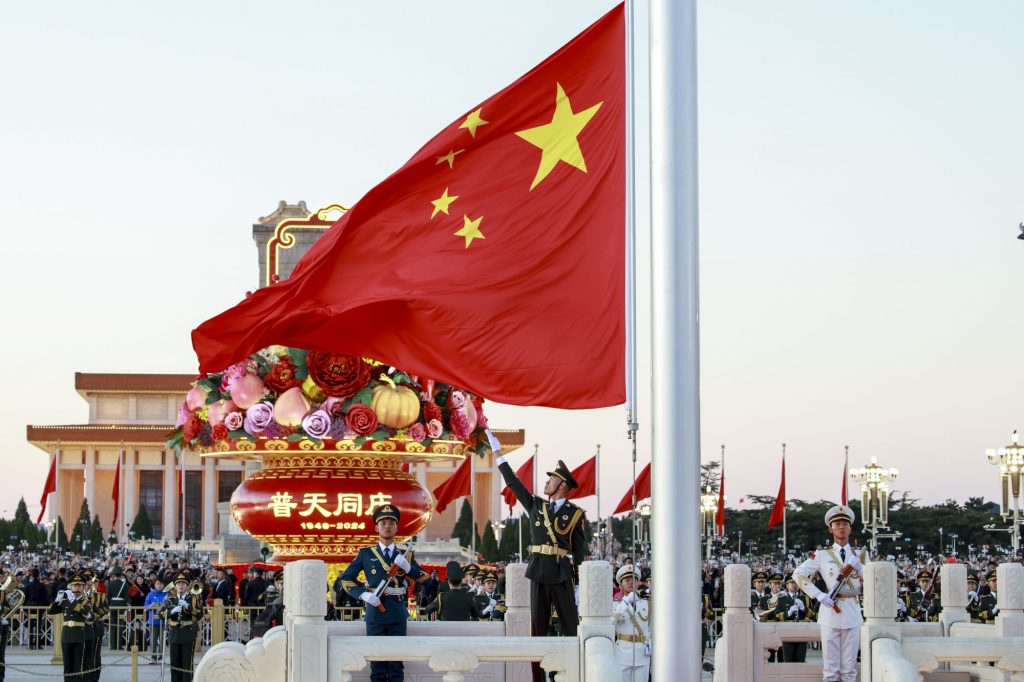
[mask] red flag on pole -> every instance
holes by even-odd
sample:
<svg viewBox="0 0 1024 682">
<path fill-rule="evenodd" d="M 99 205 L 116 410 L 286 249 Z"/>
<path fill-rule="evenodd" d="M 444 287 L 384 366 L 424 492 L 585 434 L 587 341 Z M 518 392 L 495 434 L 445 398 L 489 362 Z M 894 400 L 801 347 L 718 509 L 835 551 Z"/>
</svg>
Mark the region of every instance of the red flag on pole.
<svg viewBox="0 0 1024 682">
<path fill-rule="evenodd" d="M 112 527 L 116 529 L 118 519 L 120 496 L 120 484 L 121 462 L 120 452 L 119 454 L 118 462 L 115 471 L 115 475 L 113 483 L 112 495 L 113 505 L 114 505 L 113 514 Z"/>
<path fill-rule="evenodd" d="M 191 335 L 202 372 L 219 371 L 261 349 L 275 344 L 370 357 L 502 403 L 578 409 L 617 405 L 625 401 L 625 47 L 624 12 L 621 4 L 527 74 L 449 125 L 417 152 L 408 163 L 370 191 L 314 244 L 284 281 L 257 290 L 234 307 L 201 324 Z"/>
<path fill-rule="evenodd" d="M 783 456 L 780 488 L 768 524 L 769 529 L 778 524 L 783 523 L 786 503 L 786 486 L 785 459 Z"/>
<path fill-rule="evenodd" d="M 57 479 L 57 473 L 56 469 L 57 459 L 56 453 L 51 462 L 51 466 L 49 470 L 48 475 L 44 484 L 44 489 L 40 500 L 41 510 L 37 519 L 37 524 L 41 523 L 43 517 L 45 513 L 47 503 L 48 495 L 56 491 Z"/>
<path fill-rule="evenodd" d="M 517 477 L 530 492 L 534 494 L 533 485 L 534 476 L 533 472 L 535 456 L 531 456 L 516 472 Z M 506 486 L 502 491 L 502 496 L 511 513 L 516 502 L 516 498 L 510 487 Z"/>
<path fill-rule="evenodd" d="M 716 534 L 720 535 L 724 535 L 725 521 L 725 504 L 724 481 L 724 456 L 723 458 L 723 464 L 720 476 L 719 496 L 715 519 Z"/>
<path fill-rule="evenodd" d="M 436 509 L 438 513 L 443 512 L 452 501 L 471 494 L 471 460 L 472 454 L 469 454 L 458 469 L 445 481 L 433 491 L 436 502 Z"/>
<path fill-rule="evenodd" d="M 650 473 L 651 465 L 649 462 L 642 470 L 636 480 L 635 486 L 637 503 L 638 501 L 651 497 L 651 488 Z M 618 505 L 613 512 L 613 515 L 625 512 L 631 511 L 633 507 L 633 485 L 627 491 Z"/>
<path fill-rule="evenodd" d="M 596 493 L 597 463 L 597 454 L 571 472 L 572 476 L 579 485 L 573 489 L 566 495 L 566 499 L 577 499 L 597 494 Z"/>
</svg>

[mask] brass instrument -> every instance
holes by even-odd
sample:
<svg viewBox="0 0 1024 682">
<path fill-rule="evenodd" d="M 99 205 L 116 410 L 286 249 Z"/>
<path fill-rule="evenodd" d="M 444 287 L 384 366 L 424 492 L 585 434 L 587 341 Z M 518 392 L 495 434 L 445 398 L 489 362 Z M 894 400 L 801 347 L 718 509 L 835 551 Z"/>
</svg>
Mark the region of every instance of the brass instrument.
<svg viewBox="0 0 1024 682">
<path fill-rule="evenodd" d="M 7 572 L 0 583 L 0 594 L 4 595 L 3 601 L 0 604 L 0 619 L 8 619 L 17 611 L 21 608 L 25 601 L 26 597 L 25 593 L 19 588 L 11 588 L 16 578 L 12 573 Z"/>
<path fill-rule="evenodd" d="M 191 583 L 189 591 L 192 595 L 198 596 L 202 596 L 205 590 L 201 581 L 200 580 L 196 580 Z"/>
<path fill-rule="evenodd" d="M 774 619 L 781 591 L 772 595 L 771 596 L 768 603 L 768 609 L 764 610 L 759 610 L 755 609 L 755 618 L 761 622 L 766 622 Z"/>
</svg>

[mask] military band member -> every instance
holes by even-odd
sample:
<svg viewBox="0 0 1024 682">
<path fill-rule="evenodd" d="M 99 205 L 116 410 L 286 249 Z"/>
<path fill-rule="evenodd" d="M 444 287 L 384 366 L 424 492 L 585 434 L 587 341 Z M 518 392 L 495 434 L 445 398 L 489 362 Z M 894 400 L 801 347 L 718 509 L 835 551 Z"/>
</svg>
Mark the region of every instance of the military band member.
<svg viewBox="0 0 1024 682">
<path fill-rule="evenodd" d="M 351 595 L 365 602 L 365 619 L 367 636 L 406 636 L 408 612 L 406 605 L 407 588 L 406 577 L 422 584 L 430 577 L 412 558 L 412 552 L 398 547 L 394 542 L 400 517 L 400 510 L 395 505 L 385 504 L 373 509 L 373 518 L 377 528 L 379 540 L 375 546 L 361 548 L 355 558 L 340 576 L 343 589 Z M 371 665 L 371 682 L 402 682 L 404 678 L 404 664 L 397 661 L 373 661 Z M 388 580 L 388 572 L 393 563 L 398 569 L 394 578 Z M 383 581 L 387 581 L 379 598 L 374 592 Z M 358 582 L 359 573 L 364 573 L 367 588 Z M 378 606 L 384 606 L 384 612 L 379 611 Z"/>
<path fill-rule="evenodd" d="M 988 575 L 987 580 L 990 591 L 986 594 L 979 597 L 978 612 L 978 617 L 981 622 L 986 623 L 994 623 L 999 611 L 997 596 L 997 578 L 995 570 Z"/>
<path fill-rule="evenodd" d="M 751 613 L 757 618 L 762 612 L 768 610 L 768 602 L 770 598 L 770 591 L 767 587 L 768 575 L 763 571 L 758 571 L 752 575 L 751 602 Z"/>
<path fill-rule="evenodd" d="M 967 578 L 968 602 L 966 609 L 971 619 L 971 622 L 980 623 L 978 616 L 979 598 L 978 591 L 978 578 L 977 573 L 969 570 Z"/>
<path fill-rule="evenodd" d="M 909 619 L 915 622 L 937 622 L 939 609 L 938 601 L 932 589 L 932 583 L 933 577 L 931 572 L 923 569 L 917 576 L 917 590 L 909 594 Z"/>
<path fill-rule="evenodd" d="M 191 594 L 190 589 L 191 575 L 182 571 L 174 580 L 174 589 L 161 604 L 161 610 L 167 625 L 167 630 L 172 682 L 191 682 L 193 675 L 193 657 L 198 631 L 198 626 L 203 616 L 204 607 L 202 596 Z"/>
<path fill-rule="evenodd" d="M 451 561 L 446 564 L 446 578 L 450 587 L 448 591 L 438 594 L 437 598 L 423 610 L 426 615 L 437 612 L 437 621 L 460 621 L 481 620 L 484 616 L 481 611 L 476 597 L 463 588 L 464 572 L 457 562 Z"/>
<path fill-rule="evenodd" d="M 504 603 L 504 596 L 498 593 L 497 589 L 498 583 L 498 579 L 497 574 L 493 571 L 487 571 L 482 577 L 483 592 L 477 597 L 482 606 L 481 611 L 484 617 L 489 620 L 503 620 L 507 609 Z"/>
<path fill-rule="evenodd" d="M 785 576 L 785 588 L 778 598 L 777 610 L 783 620 L 789 622 L 798 622 L 806 619 L 808 611 L 805 603 L 806 598 L 800 591 L 796 581 L 792 574 Z M 808 642 L 784 642 L 782 648 L 782 662 L 805 662 Z"/>
<path fill-rule="evenodd" d="M 625 564 L 616 572 L 616 578 L 623 595 L 621 599 L 613 602 L 613 619 L 615 626 L 615 655 L 621 669 L 623 682 L 648 682 L 651 655 L 650 606 L 648 600 L 641 598 L 635 588 L 636 579 L 633 564 Z"/>
<path fill-rule="evenodd" d="M 86 638 L 86 629 L 91 627 L 94 618 L 91 605 L 84 595 L 86 581 L 83 575 L 79 573 L 71 577 L 68 583 L 68 590 L 60 591 L 48 610 L 49 615 L 61 613 L 64 619 L 61 634 L 61 646 L 63 661 L 65 682 L 83 682 L 82 676 Z"/>
<path fill-rule="evenodd" d="M 84 667 L 85 671 L 92 670 L 91 674 L 84 676 L 93 682 L 99 682 L 102 663 L 101 652 L 103 640 L 106 632 L 109 609 L 106 594 L 99 591 L 100 576 L 94 572 L 89 575 L 90 581 L 88 595 L 94 615 L 94 620 L 92 628 L 94 632 L 94 638 L 92 642 L 93 650 L 90 657 L 88 650 L 84 656 L 86 660 Z"/>
<path fill-rule="evenodd" d="M 532 545 L 526 575 L 531 582 L 531 635 L 536 636 L 547 636 L 552 606 L 557 611 L 561 635 L 576 637 L 579 617 L 575 598 L 575 586 L 578 582 L 578 571 L 587 551 L 585 532 L 587 524 L 583 510 L 566 499 L 567 493 L 579 486 L 561 459 L 544 485 L 544 493 L 548 500 L 532 494 L 522 483 L 504 457 L 498 457 L 496 461 L 504 480 L 528 515 Z M 541 682 L 545 676 L 538 662 L 532 662 L 534 682 Z"/>
<path fill-rule="evenodd" d="M 854 511 L 845 505 L 836 505 L 826 512 L 825 522 L 835 540 L 831 547 L 818 549 L 794 571 L 794 577 L 803 592 L 819 602 L 818 622 L 820 627 L 823 659 L 823 681 L 855 682 L 860 627 L 863 622 L 859 601 L 866 552 L 859 557 L 848 543 L 854 517 Z M 819 573 L 826 586 L 826 590 L 822 590 L 811 581 L 815 572 Z M 848 565 L 853 570 L 840 586 L 840 572 Z M 839 584 L 834 601 L 830 595 Z"/>
<path fill-rule="evenodd" d="M 780 603 L 780 599 L 784 593 L 782 588 L 784 580 L 782 575 L 777 573 L 772 575 L 769 581 L 769 590 L 767 602 L 764 606 L 768 607 L 760 613 L 759 620 L 763 622 L 778 621 L 784 621 L 788 607 L 785 603 Z M 782 662 L 782 647 L 774 649 L 769 649 L 770 652 L 768 662 Z"/>
</svg>

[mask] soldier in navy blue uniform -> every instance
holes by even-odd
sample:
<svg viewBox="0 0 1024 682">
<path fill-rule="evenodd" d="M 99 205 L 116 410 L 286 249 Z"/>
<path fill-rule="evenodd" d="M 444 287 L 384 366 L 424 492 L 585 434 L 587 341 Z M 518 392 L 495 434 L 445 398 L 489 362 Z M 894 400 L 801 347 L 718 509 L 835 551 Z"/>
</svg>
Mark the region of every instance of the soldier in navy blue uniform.
<svg viewBox="0 0 1024 682">
<path fill-rule="evenodd" d="M 552 608 L 558 613 L 561 635 L 576 637 L 579 619 L 575 596 L 579 567 L 587 552 L 585 530 L 587 523 L 583 510 L 565 498 L 569 492 L 579 485 L 561 459 L 543 487 L 547 499 L 534 495 L 524 486 L 504 457 L 498 457 L 496 461 L 504 480 L 528 514 L 531 541 L 530 556 L 525 576 L 531 581 L 531 635 L 536 636 L 547 636 Z M 535 682 L 542 682 L 544 675 L 539 663 L 533 662 L 532 667 Z"/>
<path fill-rule="evenodd" d="M 366 603 L 365 616 L 367 636 L 406 636 L 408 611 L 406 603 L 407 589 L 405 579 L 409 578 L 419 583 L 425 582 L 430 576 L 413 560 L 412 552 L 397 547 L 394 541 L 400 517 L 400 510 L 392 504 L 385 504 L 373 509 L 373 519 L 378 529 L 379 543 L 374 546 L 361 548 L 355 558 L 340 576 L 343 590 Z M 402 662 L 371 662 L 371 682 L 402 682 L 404 678 L 404 667 Z M 393 563 L 398 567 L 398 571 L 379 597 L 374 593 L 382 581 L 387 579 L 387 573 Z M 357 581 L 361 571 L 364 575 L 366 587 Z M 377 606 L 384 606 L 383 613 Z"/>
</svg>

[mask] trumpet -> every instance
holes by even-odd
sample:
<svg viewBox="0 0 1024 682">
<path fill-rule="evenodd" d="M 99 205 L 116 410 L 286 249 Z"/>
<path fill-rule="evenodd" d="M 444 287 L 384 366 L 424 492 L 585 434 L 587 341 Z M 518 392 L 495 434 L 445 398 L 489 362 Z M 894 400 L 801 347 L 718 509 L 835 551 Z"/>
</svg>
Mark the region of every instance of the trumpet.
<svg viewBox="0 0 1024 682">
<path fill-rule="evenodd" d="M 203 584 L 200 580 L 196 580 L 191 583 L 189 590 L 190 594 L 197 596 L 202 596 L 205 591 Z"/>
<path fill-rule="evenodd" d="M 0 603 L 0 619 L 7 619 L 15 612 L 21 608 L 25 601 L 26 597 L 25 593 L 20 588 L 11 589 L 16 579 L 12 573 L 6 572 L 0 585 L 0 595 L 3 595 L 3 599 Z"/>
</svg>

